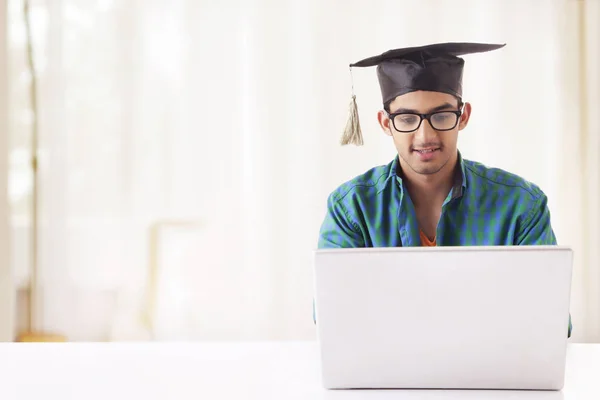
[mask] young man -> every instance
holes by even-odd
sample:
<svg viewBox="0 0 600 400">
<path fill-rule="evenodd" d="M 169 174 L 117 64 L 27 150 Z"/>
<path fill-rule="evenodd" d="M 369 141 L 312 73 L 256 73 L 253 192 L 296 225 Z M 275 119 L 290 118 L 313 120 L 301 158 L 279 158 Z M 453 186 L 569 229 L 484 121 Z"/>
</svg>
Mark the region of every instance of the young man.
<svg viewBox="0 0 600 400">
<path fill-rule="evenodd" d="M 464 61 L 459 55 L 495 50 L 505 46 L 473 43 L 443 43 L 426 46 L 393 50 L 351 65 L 351 67 L 367 67 L 376 65 L 384 108 L 377 116 L 383 132 L 392 138 L 398 153 L 397 157 L 387 165 L 376 167 L 338 187 L 328 198 L 327 212 L 320 230 L 318 248 L 331 248 L 422 246 L 517 245 L 555 245 L 556 239 L 551 225 L 546 196 L 539 187 L 514 174 L 462 158 L 457 146 L 458 132 L 467 127 L 472 110 L 470 104 L 462 100 L 462 76 Z M 357 111 L 354 107 L 342 144 L 362 144 Z"/>
</svg>

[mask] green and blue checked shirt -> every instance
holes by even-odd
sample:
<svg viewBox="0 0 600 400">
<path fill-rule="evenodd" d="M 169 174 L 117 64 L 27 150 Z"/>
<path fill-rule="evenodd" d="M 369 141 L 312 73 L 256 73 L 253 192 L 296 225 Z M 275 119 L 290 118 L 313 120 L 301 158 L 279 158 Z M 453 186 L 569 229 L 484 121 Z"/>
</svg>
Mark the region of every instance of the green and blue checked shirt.
<svg viewBox="0 0 600 400">
<path fill-rule="evenodd" d="M 436 234 L 437 246 L 556 245 L 556 239 L 551 225 L 546 196 L 540 188 L 518 176 L 496 168 L 489 168 L 480 163 L 463 159 L 459 153 L 454 185 L 444 202 Z M 397 156 L 392 162 L 384 166 L 376 167 L 338 187 L 328 198 L 326 215 L 320 230 L 318 248 L 395 247 L 421 245 L 415 209 L 399 173 L 399 161 Z M 573 328 L 569 319 L 569 338 Z"/>
</svg>

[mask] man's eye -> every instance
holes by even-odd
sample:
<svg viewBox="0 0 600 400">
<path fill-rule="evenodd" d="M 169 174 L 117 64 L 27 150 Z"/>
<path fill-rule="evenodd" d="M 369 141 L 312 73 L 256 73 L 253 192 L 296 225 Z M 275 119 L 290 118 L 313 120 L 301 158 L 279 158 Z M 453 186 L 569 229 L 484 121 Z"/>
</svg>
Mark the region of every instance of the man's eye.
<svg viewBox="0 0 600 400">
<path fill-rule="evenodd" d="M 404 123 L 405 124 L 411 124 L 416 122 L 417 121 L 417 117 L 413 115 L 409 116 L 400 116 L 400 122 Z"/>
</svg>

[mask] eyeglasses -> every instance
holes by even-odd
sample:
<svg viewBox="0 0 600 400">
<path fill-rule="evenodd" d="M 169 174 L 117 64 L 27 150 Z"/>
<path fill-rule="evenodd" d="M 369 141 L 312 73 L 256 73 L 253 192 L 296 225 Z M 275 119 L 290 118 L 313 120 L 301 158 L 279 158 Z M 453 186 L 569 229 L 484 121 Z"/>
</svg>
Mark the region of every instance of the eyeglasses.
<svg viewBox="0 0 600 400">
<path fill-rule="evenodd" d="M 457 124 L 462 113 L 461 109 L 456 111 L 440 111 L 427 114 L 407 113 L 403 112 L 388 114 L 388 116 L 392 121 L 394 127 L 398 132 L 409 133 L 418 130 L 424 118 L 428 121 L 432 128 L 438 131 L 448 131 L 454 129 Z"/>
</svg>

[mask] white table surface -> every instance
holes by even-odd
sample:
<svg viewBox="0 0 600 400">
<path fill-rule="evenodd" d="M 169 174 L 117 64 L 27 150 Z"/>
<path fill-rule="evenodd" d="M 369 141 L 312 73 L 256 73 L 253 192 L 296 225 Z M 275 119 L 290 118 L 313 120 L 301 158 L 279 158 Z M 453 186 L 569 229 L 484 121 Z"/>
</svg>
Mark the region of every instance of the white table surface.
<svg viewBox="0 0 600 400">
<path fill-rule="evenodd" d="M 321 387 L 318 346 L 315 342 L 265 342 L 261 343 L 160 343 L 138 344 L 127 343 L 99 344 L 0 344 L 0 400 L 57 399 L 136 399 L 196 399 L 275 399 L 279 400 L 356 399 L 559 399 L 573 400 L 600 399 L 600 344 L 569 344 L 567 360 L 566 387 L 560 392 L 479 391 L 361 390 L 328 391 Z"/>
</svg>

